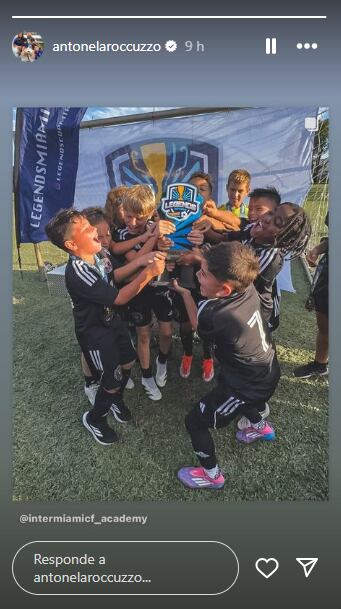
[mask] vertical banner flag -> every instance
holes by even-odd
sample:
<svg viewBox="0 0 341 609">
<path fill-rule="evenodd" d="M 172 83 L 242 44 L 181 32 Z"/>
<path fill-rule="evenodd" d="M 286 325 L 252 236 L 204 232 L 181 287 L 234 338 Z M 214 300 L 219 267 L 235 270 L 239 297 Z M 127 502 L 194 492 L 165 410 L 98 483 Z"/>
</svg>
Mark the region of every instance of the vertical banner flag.
<svg viewBox="0 0 341 609">
<path fill-rule="evenodd" d="M 79 153 L 79 126 L 87 108 L 64 107 L 54 108 L 45 108 L 18 108 L 17 113 L 17 127 L 16 140 L 18 148 L 16 156 L 16 171 L 17 179 L 15 197 L 15 202 L 18 244 L 23 243 L 37 243 L 47 239 L 45 232 L 45 224 L 61 209 L 73 206 Z"/>
</svg>

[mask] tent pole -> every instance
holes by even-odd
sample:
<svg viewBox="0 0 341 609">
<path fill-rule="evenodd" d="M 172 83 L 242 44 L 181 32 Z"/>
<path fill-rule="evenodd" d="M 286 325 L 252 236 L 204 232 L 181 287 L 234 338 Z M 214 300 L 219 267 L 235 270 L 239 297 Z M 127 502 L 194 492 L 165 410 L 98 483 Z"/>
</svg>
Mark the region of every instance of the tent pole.
<svg viewBox="0 0 341 609">
<path fill-rule="evenodd" d="M 34 245 L 34 249 L 36 260 L 38 270 L 42 275 L 44 272 L 44 264 L 40 248 L 40 244 L 39 243 L 35 243 Z"/>
<path fill-rule="evenodd" d="M 192 107 L 184 107 L 182 108 L 175 108 L 168 110 L 121 116 L 109 117 L 102 119 L 98 119 L 87 121 L 82 121 L 80 124 L 80 129 L 103 127 L 149 121 L 154 121 L 162 119 L 186 117 L 190 117 L 201 114 L 207 114 L 219 112 L 224 112 L 228 113 L 237 110 L 242 110 L 249 109 L 246 107 L 208 107 L 204 108 Z"/>
<path fill-rule="evenodd" d="M 20 245 L 17 245 L 18 261 L 19 268 L 21 279 L 22 281 L 24 277 L 23 278 L 22 263 L 21 258 Z"/>
</svg>

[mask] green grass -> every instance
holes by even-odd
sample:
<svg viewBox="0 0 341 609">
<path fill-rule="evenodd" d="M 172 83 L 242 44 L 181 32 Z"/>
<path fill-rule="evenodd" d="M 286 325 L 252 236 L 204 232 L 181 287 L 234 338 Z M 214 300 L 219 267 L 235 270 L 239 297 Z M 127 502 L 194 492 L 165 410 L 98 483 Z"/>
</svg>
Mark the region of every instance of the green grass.
<svg viewBox="0 0 341 609">
<path fill-rule="evenodd" d="M 314 315 L 303 308 L 308 288 L 301 265 L 297 262 L 293 268 L 293 278 L 298 294 L 283 294 L 281 325 L 276 337 L 283 377 L 271 402 L 271 420 L 275 426 L 278 438 L 277 442 L 242 446 L 235 440 L 235 426 L 214 432 L 218 457 L 227 479 L 225 487 L 220 493 L 187 491 L 176 479 L 177 468 L 196 463 L 184 424 L 184 417 L 191 405 L 212 387 L 213 383 L 208 386 L 201 381 L 198 351 L 191 379 L 187 381 L 180 378 L 177 371 L 181 349 L 179 341 L 174 341 L 174 350 L 169 365 L 169 380 L 163 392 L 163 400 L 157 404 L 146 399 L 139 383 L 137 366 L 132 373 L 137 387 L 126 395 L 134 417 L 134 423 L 125 427 L 114 422 L 121 442 L 107 448 L 96 444 L 81 424 L 82 414 L 89 406 L 84 394 L 78 346 L 74 337 L 71 307 L 67 298 L 49 296 L 46 285 L 35 271 L 25 269 L 22 280 L 18 271 L 14 271 L 14 401 L 14 460 L 13 495 L 15 500 L 52 501 L 110 500 L 217 501 L 261 500 L 325 500 L 328 493 L 327 465 L 328 455 L 327 421 L 328 387 L 326 379 L 300 380 L 293 378 L 293 369 L 313 356 L 315 332 Z M 25 268 L 34 268 L 33 246 L 25 246 Z M 50 259 L 54 251 L 46 246 Z"/>
<path fill-rule="evenodd" d="M 329 188 L 329 184 L 313 184 L 307 196 L 303 206 L 305 210 L 308 214 L 312 222 L 312 236 L 310 240 L 310 247 L 312 247 L 320 242 L 320 239 L 328 234 L 328 230 L 325 223 L 325 218 L 328 210 Z"/>
</svg>

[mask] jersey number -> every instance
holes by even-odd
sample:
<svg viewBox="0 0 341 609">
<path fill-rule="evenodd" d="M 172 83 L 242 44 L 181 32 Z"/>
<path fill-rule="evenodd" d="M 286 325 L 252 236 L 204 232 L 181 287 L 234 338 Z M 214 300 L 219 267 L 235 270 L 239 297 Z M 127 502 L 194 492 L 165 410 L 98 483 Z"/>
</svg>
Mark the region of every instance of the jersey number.
<svg viewBox="0 0 341 609">
<path fill-rule="evenodd" d="M 268 350 L 269 346 L 266 340 L 263 324 L 263 322 L 259 311 L 255 311 L 251 317 L 248 321 L 247 324 L 252 328 L 256 325 L 258 325 L 261 340 L 263 349 L 265 352 Z"/>
</svg>

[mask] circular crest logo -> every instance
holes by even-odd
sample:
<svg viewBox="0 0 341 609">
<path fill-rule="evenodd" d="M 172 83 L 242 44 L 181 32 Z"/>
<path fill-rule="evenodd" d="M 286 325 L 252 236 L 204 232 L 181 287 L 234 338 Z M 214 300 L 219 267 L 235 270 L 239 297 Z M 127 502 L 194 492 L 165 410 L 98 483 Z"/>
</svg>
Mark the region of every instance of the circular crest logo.
<svg viewBox="0 0 341 609">
<path fill-rule="evenodd" d="M 119 382 L 121 382 L 123 378 L 122 370 L 120 365 L 116 367 L 114 371 L 114 379 Z"/>
</svg>

